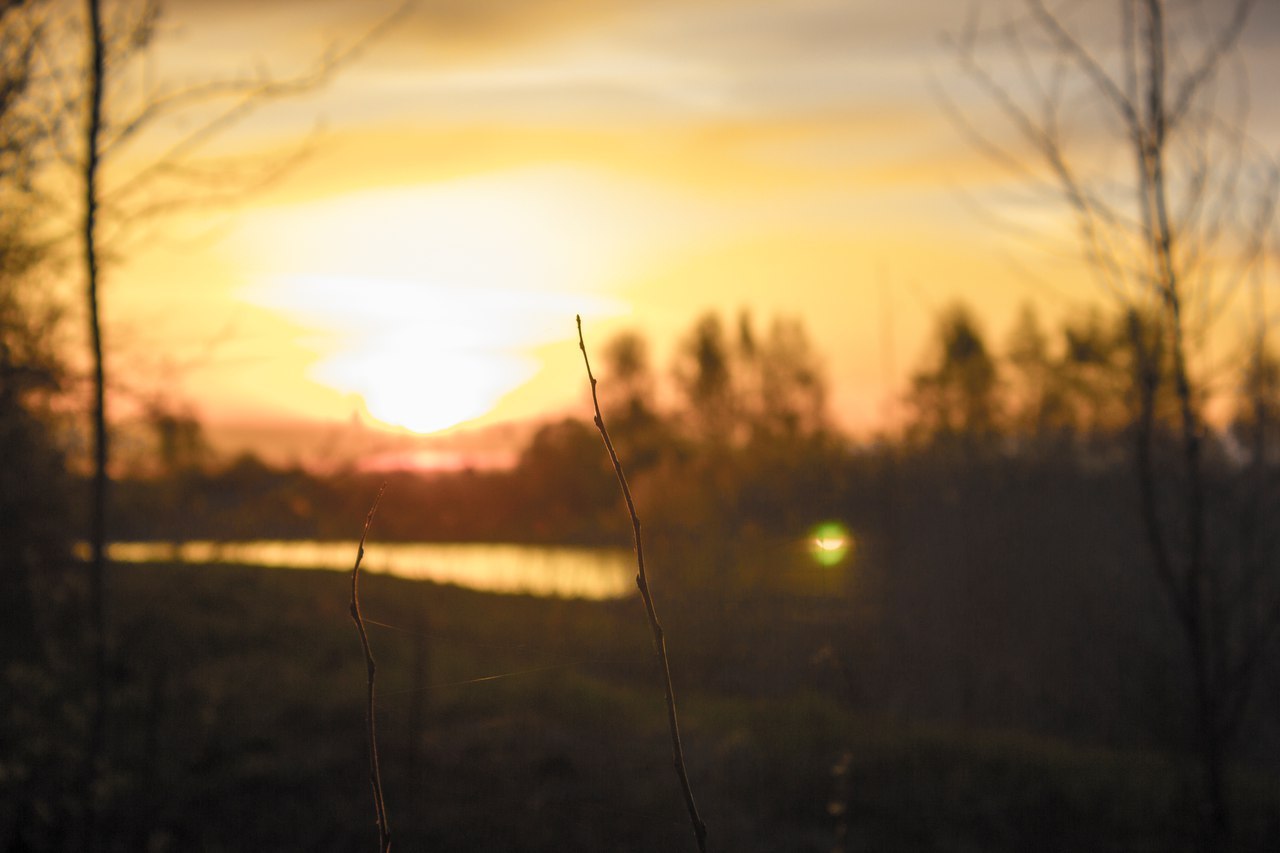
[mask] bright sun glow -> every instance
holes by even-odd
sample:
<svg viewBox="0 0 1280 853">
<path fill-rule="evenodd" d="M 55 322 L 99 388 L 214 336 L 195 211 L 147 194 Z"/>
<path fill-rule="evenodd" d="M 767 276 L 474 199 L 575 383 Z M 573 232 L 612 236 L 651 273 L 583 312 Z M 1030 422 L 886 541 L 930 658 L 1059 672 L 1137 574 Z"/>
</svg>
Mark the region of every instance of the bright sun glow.
<svg viewBox="0 0 1280 853">
<path fill-rule="evenodd" d="M 411 188 L 372 191 L 266 214 L 242 235 L 264 275 L 241 294 L 248 302 L 285 314 L 314 332 L 296 343 L 316 353 L 310 376 L 329 387 L 360 396 L 373 418 L 418 432 L 435 432 L 487 413 L 501 397 L 530 379 L 541 367 L 532 354 L 536 347 L 568 337 L 575 312 L 594 317 L 623 313 L 622 305 L 598 292 L 635 243 L 627 222 L 598 214 L 607 197 L 621 191 L 594 176 L 553 169 L 500 174 Z"/>
<path fill-rule="evenodd" d="M 582 299 L 487 288 L 451 288 L 408 282 L 332 278 L 293 278 L 276 283 L 270 295 L 305 321 L 327 331 L 318 339 L 316 348 L 328 353 L 312 367 L 313 378 L 332 387 L 359 394 L 376 419 L 419 432 L 434 432 L 484 414 L 504 394 L 536 372 L 538 363 L 518 351 L 544 323 L 571 316 Z"/>
</svg>

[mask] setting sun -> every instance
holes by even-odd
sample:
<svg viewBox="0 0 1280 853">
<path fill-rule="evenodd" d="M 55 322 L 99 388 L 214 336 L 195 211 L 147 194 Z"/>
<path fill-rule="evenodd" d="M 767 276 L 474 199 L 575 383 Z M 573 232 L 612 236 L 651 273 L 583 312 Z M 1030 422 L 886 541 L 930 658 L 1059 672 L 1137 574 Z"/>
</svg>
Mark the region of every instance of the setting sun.
<svg viewBox="0 0 1280 853">
<path fill-rule="evenodd" d="M 458 181 L 442 185 L 388 189 L 342 196 L 298 209 L 274 210 L 253 215 L 238 241 L 260 272 L 241 292 L 243 301 L 275 312 L 312 331 L 300 344 L 315 353 L 309 378 L 338 391 L 358 395 L 375 420 L 417 432 L 435 432 L 480 416 L 540 370 L 533 349 L 563 336 L 564 319 L 578 312 L 599 316 L 621 313 L 623 305 L 601 292 L 599 284 L 625 247 L 625 236 L 607 222 L 592 218 L 592 205 L 607 186 L 571 171 L 545 170 Z"/>
<path fill-rule="evenodd" d="M 422 432 L 441 430 L 486 413 L 498 399 L 535 373 L 538 365 L 522 353 L 522 348 L 539 342 L 539 328 L 569 309 L 569 297 L 557 299 L 493 287 L 461 288 L 426 285 L 416 282 L 334 277 L 330 278 L 296 278 L 275 282 L 256 297 L 316 328 L 314 346 L 318 353 L 310 377 L 337 390 L 360 395 L 372 416 L 387 424 Z"/>
</svg>

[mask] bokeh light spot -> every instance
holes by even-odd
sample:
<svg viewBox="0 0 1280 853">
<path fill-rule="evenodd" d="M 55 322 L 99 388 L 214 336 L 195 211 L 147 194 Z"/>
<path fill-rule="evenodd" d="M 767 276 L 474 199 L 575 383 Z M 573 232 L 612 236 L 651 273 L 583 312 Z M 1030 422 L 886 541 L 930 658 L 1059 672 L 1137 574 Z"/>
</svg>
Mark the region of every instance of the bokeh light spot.
<svg viewBox="0 0 1280 853">
<path fill-rule="evenodd" d="M 815 526 L 808 537 L 809 552 L 819 565 L 826 567 L 833 567 L 844 561 L 853 549 L 853 538 L 847 529 L 837 522 L 829 521 Z"/>
</svg>

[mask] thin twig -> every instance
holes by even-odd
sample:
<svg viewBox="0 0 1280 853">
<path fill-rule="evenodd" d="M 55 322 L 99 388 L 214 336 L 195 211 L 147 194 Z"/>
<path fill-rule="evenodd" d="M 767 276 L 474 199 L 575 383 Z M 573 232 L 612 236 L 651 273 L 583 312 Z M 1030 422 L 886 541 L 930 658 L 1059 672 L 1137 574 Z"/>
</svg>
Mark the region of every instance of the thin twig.
<svg viewBox="0 0 1280 853">
<path fill-rule="evenodd" d="M 663 675 L 674 764 L 696 838 L 698 849 L 705 853 L 707 829 L 699 814 L 690 786 L 681 743 L 675 699 L 663 630 L 658 619 L 648 585 L 642 546 L 641 525 L 623 469 L 603 420 L 597 394 L 597 381 L 592 373 L 583 337 L 580 315 L 576 317 L 579 344 L 590 383 L 594 410 L 594 423 L 600 433 L 616 475 L 631 519 L 638 570 L 636 582 L 642 597 Z"/>
<path fill-rule="evenodd" d="M 364 555 L 364 546 L 373 518 L 386 486 L 385 482 L 377 494 L 366 518 L 360 539 L 352 576 L 350 614 L 358 630 L 365 658 L 367 673 L 367 727 L 369 744 L 370 770 L 379 840 L 379 853 L 390 853 L 391 836 L 381 782 L 376 733 L 375 700 L 375 685 L 376 663 L 374 659 L 360 608 L 358 594 L 358 581 L 360 565 Z"/>
</svg>

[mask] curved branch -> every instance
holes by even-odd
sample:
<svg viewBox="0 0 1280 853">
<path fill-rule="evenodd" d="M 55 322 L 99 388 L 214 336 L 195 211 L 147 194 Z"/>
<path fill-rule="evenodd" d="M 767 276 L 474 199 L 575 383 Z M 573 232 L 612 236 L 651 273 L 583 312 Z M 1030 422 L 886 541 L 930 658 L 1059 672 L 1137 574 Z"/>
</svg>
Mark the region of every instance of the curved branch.
<svg viewBox="0 0 1280 853">
<path fill-rule="evenodd" d="M 1207 49 L 1196 69 L 1184 78 L 1168 112 L 1168 125 L 1173 128 L 1187 114 L 1197 94 L 1216 74 L 1222 60 L 1238 43 L 1248 19 L 1258 0 L 1239 0 L 1231 20 L 1219 34 L 1213 45 Z"/>
<path fill-rule="evenodd" d="M 968 55 L 962 54 L 961 61 L 967 72 L 981 86 L 1029 144 L 1044 159 L 1077 218 L 1077 226 L 1087 247 L 1085 256 L 1109 291 L 1119 294 L 1126 278 L 1116 263 L 1116 253 L 1106 248 L 1104 234 L 1117 225 L 1119 217 L 1105 202 L 1088 192 L 1063 153 L 1058 140 L 1050 131 L 1036 122 L 990 74 Z M 987 150 L 998 154 L 1002 151 L 988 142 Z"/>
<path fill-rule="evenodd" d="M 1037 20 L 1067 54 L 1071 56 L 1095 85 L 1098 90 L 1120 115 L 1132 132 L 1138 132 L 1141 123 L 1135 105 L 1095 58 L 1063 25 L 1056 15 L 1050 12 L 1041 0 L 1027 0 L 1029 7 Z"/>
<path fill-rule="evenodd" d="M 381 778 L 376 733 L 375 686 L 376 666 L 359 604 L 358 589 L 359 570 L 364 554 L 364 547 L 373 518 L 386 487 L 385 482 L 379 490 L 367 515 L 359 542 L 352 575 L 350 614 L 356 625 L 365 657 L 367 678 L 367 732 L 369 741 L 370 777 L 373 792 L 379 839 L 379 853 L 390 853 L 391 837 Z"/>
<path fill-rule="evenodd" d="M 707 829 L 699 814 L 690 786 L 682 748 L 673 686 L 663 630 L 657 616 L 650 592 L 645 568 L 640 520 L 621 464 L 603 420 L 597 394 L 597 381 L 592 373 L 582 333 L 581 317 L 576 316 L 579 345 L 590 382 L 594 412 L 594 422 L 603 440 L 622 492 L 631 519 L 638 570 L 636 582 L 642 597 L 663 674 L 674 767 L 678 777 L 699 850 L 705 853 Z"/>
</svg>

